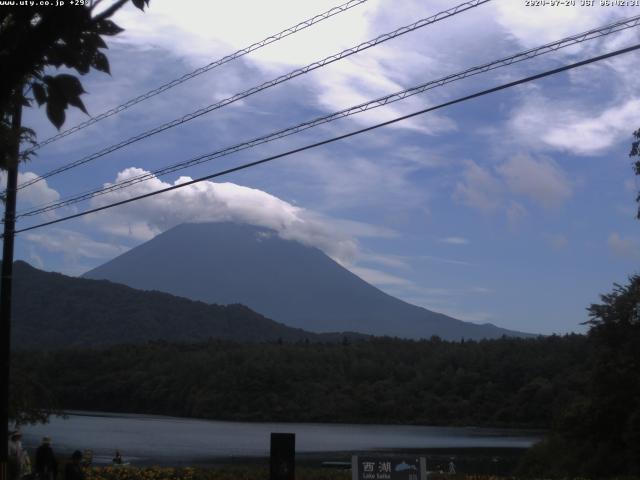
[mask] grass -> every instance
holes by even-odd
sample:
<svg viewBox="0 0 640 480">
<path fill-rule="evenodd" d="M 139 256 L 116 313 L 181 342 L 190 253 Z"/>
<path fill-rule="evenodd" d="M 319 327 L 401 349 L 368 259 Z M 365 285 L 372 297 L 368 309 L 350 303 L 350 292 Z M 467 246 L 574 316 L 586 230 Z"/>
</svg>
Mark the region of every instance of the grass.
<svg viewBox="0 0 640 480">
<path fill-rule="evenodd" d="M 246 467 L 237 466 L 216 468 L 195 468 L 187 467 L 183 468 L 163 467 L 138 467 L 126 466 L 118 467 L 109 466 L 105 467 L 91 467 L 86 469 L 86 480 L 269 480 L 269 468 L 256 466 Z M 347 470 L 340 470 L 297 467 L 295 474 L 296 480 L 351 480 L 351 472 Z M 464 475 L 430 474 L 428 480 L 525 480 L 515 477 L 504 477 L 489 475 Z M 590 480 L 582 478 L 567 478 L 561 480 Z M 628 477 L 623 480 L 640 480 L 636 478 Z"/>
</svg>

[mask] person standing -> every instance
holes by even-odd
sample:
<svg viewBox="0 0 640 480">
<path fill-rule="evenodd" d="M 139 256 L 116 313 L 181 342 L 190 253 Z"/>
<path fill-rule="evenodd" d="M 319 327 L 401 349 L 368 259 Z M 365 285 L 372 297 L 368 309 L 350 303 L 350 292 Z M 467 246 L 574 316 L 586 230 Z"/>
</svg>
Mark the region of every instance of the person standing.
<svg viewBox="0 0 640 480">
<path fill-rule="evenodd" d="M 8 458 L 9 462 L 8 469 L 8 476 L 10 480 L 20 479 L 23 474 L 23 466 L 25 462 L 26 453 L 22 447 L 21 439 L 22 439 L 21 431 L 17 430 L 9 433 L 8 452 Z"/>
<path fill-rule="evenodd" d="M 35 472 L 39 480 L 55 480 L 57 476 L 57 470 L 58 464 L 51 446 L 51 439 L 48 437 L 44 437 L 41 444 L 37 449 L 35 455 Z"/>
<path fill-rule="evenodd" d="M 78 450 L 73 452 L 71 458 L 71 462 L 65 466 L 65 480 L 85 480 L 85 476 L 84 472 L 81 467 L 82 452 Z"/>
</svg>

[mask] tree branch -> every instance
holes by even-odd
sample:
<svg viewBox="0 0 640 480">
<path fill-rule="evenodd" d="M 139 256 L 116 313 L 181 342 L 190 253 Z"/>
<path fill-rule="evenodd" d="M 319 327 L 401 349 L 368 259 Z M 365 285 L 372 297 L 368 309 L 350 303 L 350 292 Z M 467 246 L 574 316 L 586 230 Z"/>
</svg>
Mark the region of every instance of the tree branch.
<svg viewBox="0 0 640 480">
<path fill-rule="evenodd" d="M 92 11 L 101 3 L 102 3 L 103 0 L 97 0 L 93 1 L 93 0 L 91 1 L 90 10 Z"/>
<path fill-rule="evenodd" d="M 108 18 L 110 17 L 124 6 L 129 0 L 118 0 L 112 5 L 101 13 L 92 18 L 94 23 Z"/>
</svg>

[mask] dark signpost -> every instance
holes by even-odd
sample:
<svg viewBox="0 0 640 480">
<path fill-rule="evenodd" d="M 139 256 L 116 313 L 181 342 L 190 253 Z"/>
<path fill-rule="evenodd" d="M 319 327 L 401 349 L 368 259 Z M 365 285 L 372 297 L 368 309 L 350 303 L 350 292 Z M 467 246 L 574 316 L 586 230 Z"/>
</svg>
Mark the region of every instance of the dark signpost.
<svg viewBox="0 0 640 480">
<path fill-rule="evenodd" d="M 426 460 L 424 457 L 389 455 L 368 456 L 352 456 L 352 480 L 427 480 L 426 467 Z"/>
<path fill-rule="evenodd" d="M 294 480 L 295 476 L 295 434 L 291 433 L 271 433 L 270 462 L 270 480 Z"/>
</svg>

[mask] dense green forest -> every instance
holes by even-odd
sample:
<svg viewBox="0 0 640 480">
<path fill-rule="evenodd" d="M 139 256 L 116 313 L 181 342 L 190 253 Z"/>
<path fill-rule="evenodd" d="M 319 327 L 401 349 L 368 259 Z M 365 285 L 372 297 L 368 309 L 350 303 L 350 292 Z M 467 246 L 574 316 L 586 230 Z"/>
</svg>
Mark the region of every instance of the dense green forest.
<svg viewBox="0 0 640 480">
<path fill-rule="evenodd" d="M 69 277 L 58 273 L 45 272 L 34 268 L 24 262 L 18 261 L 14 265 L 12 345 L 14 349 L 29 350 L 93 347 L 143 343 L 151 340 L 166 339 L 186 343 L 200 341 L 209 337 L 244 342 L 256 342 L 282 339 L 292 341 L 307 339 L 312 342 L 340 341 L 345 334 L 318 334 L 287 326 L 269 319 L 243 305 L 211 305 L 155 291 L 141 291 L 110 282 Z M 354 339 L 365 335 L 349 333 L 350 338 Z"/>
<path fill-rule="evenodd" d="M 49 385 L 52 396 L 61 408 L 162 414 L 217 419 L 264 421 L 382 422 L 436 425 L 487 425 L 549 428 L 552 418 L 583 390 L 588 368 L 588 340 L 582 335 L 530 339 L 505 338 L 485 341 L 447 342 L 434 338 L 428 341 L 413 341 L 385 338 L 339 344 L 288 343 L 240 344 L 217 341 L 196 345 L 182 345 L 157 342 L 141 346 L 122 346 L 101 350 L 89 349 L 17 354 L 14 363 L 22 372 L 17 376 Z"/>
<path fill-rule="evenodd" d="M 21 352 L 14 352 L 12 398 L 16 411 L 34 411 L 34 407 L 96 410 L 164 414 L 215 419 L 429 424 L 434 425 L 473 425 L 548 428 L 550 434 L 526 455 L 520 469 L 524 474 L 565 476 L 581 474 L 597 478 L 640 473 L 640 329 L 640 276 L 633 276 L 628 286 L 616 286 L 612 292 L 602 296 L 602 303 L 589 306 L 589 335 L 552 336 L 529 339 L 507 338 L 479 341 L 447 342 L 436 338 L 420 341 L 374 338 L 338 343 L 315 343 L 307 341 L 242 344 L 215 339 L 201 344 L 177 344 L 160 341 L 134 346 L 117 346 L 108 348 Z"/>
<path fill-rule="evenodd" d="M 633 276 L 628 286 L 616 286 L 612 292 L 602 296 L 602 303 L 589 306 L 589 333 L 585 336 L 576 335 L 452 342 L 435 339 L 415 341 L 386 338 L 344 338 L 343 343 L 315 343 L 305 339 L 251 344 L 217 340 L 196 344 L 159 342 L 98 348 L 14 352 L 11 393 L 13 409 L 27 420 L 38 419 L 38 407 L 95 410 L 163 414 L 227 420 L 348 422 L 533 427 L 550 429 L 546 439 L 528 452 L 521 467 L 524 474 L 565 476 L 582 474 L 594 478 L 640 474 L 640 310 L 640 276 Z"/>
<path fill-rule="evenodd" d="M 584 353 L 590 361 L 587 381 L 582 392 L 554 416 L 552 430 L 545 440 L 533 448 L 527 456 L 523 470 L 531 474 L 546 475 L 550 473 L 560 476 L 581 474 L 589 477 L 602 478 L 617 475 L 640 475 L 640 367 L 640 275 L 634 275 L 627 286 L 616 285 L 612 292 L 601 296 L 602 303 L 591 305 L 588 310 L 590 316 L 588 338 L 590 346 Z"/>
</svg>

